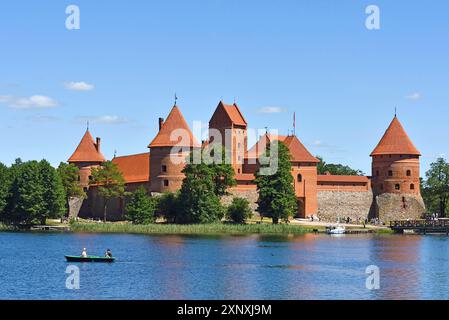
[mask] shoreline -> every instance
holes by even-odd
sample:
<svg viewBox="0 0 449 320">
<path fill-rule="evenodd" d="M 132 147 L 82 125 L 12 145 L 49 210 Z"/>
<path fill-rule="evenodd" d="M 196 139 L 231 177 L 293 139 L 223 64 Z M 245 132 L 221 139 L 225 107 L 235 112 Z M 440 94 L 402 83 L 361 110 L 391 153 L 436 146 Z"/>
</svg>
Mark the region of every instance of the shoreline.
<svg viewBox="0 0 449 320">
<path fill-rule="evenodd" d="M 68 224 L 61 224 L 61 226 L 69 227 L 69 231 L 25 230 L 18 230 L 8 226 L 0 225 L 0 232 L 36 232 L 40 233 L 57 232 L 84 233 L 134 234 L 151 235 L 252 235 L 301 235 L 315 233 L 325 233 L 325 226 L 294 222 L 289 224 L 256 223 L 240 224 L 225 223 L 203 224 L 187 224 L 189 225 L 159 223 L 144 225 L 136 225 L 124 222 L 111 222 L 107 223 L 89 222 L 82 221 Z M 388 228 L 376 228 L 370 227 L 364 228 L 361 226 L 351 225 L 346 227 L 350 234 L 392 234 L 393 232 Z"/>
</svg>

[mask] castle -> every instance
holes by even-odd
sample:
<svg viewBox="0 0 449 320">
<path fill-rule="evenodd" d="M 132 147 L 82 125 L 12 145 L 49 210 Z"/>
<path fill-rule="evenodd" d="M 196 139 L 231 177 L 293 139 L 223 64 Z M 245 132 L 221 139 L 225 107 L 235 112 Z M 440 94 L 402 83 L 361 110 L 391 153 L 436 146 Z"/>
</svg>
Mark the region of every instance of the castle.
<svg viewBox="0 0 449 320">
<path fill-rule="evenodd" d="M 247 198 L 251 203 L 253 210 L 257 210 L 257 189 L 254 183 L 254 174 L 260 167 L 260 158 L 269 143 L 275 140 L 283 142 L 290 151 L 295 193 L 298 201 L 298 218 L 317 217 L 325 221 L 335 221 L 339 217 L 345 217 L 355 221 L 378 218 L 382 223 L 397 219 L 420 218 L 425 211 L 424 203 L 420 193 L 420 168 L 419 161 L 420 153 L 415 147 L 396 116 L 394 118 L 380 141 L 371 154 L 372 160 L 372 176 L 353 176 L 319 175 L 316 170 L 319 160 L 312 155 L 295 135 L 284 136 L 265 133 L 252 148 L 248 149 L 248 125 L 240 109 L 237 104 L 228 105 L 220 101 L 209 122 L 209 140 L 201 143 L 196 140 L 178 106 L 174 106 L 166 119 L 158 118 L 159 131 L 148 146 L 149 152 L 132 155 L 116 157 L 112 159 L 124 176 L 127 190 L 131 192 L 140 186 L 144 186 L 152 195 L 180 190 L 184 176 L 182 172 L 187 155 L 192 151 L 212 143 L 222 143 L 230 152 L 230 156 L 237 183 L 222 200 L 227 204 L 236 196 Z M 89 196 L 85 199 L 71 199 L 71 214 L 86 218 L 100 218 L 103 214 L 103 200 L 98 194 L 97 187 L 89 185 L 91 169 L 102 165 L 105 159 L 101 152 L 101 141 L 98 137 L 95 142 L 88 129 L 75 151 L 68 161 L 80 169 L 79 182 Z M 125 200 L 116 198 L 108 208 L 108 217 L 112 220 L 123 220 Z M 186 139 L 181 139 L 172 133 L 180 131 L 184 133 Z"/>
</svg>

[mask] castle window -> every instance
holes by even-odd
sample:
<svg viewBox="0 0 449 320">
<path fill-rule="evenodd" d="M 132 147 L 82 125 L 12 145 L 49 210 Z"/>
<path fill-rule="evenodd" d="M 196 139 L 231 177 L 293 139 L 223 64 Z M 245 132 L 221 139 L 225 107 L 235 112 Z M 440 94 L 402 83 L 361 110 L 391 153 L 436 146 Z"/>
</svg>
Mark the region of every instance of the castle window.
<svg viewBox="0 0 449 320">
<path fill-rule="evenodd" d="M 298 182 L 302 182 L 302 175 L 300 174 L 297 175 L 297 180 Z"/>
<path fill-rule="evenodd" d="M 164 180 L 164 186 L 167 187 L 169 186 L 169 181 L 168 180 Z"/>
<path fill-rule="evenodd" d="M 393 171 L 391 170 L 388 171 L 388 176 L 391 176 L 389 177 L 393 176 Z"/>
<path fill-rule="evenodd" d="M 400 184 L 396 184 L 395 186 L 395 190 L 400 190 Z"/>
<path fill-rule="evenodd" d="M 407 170 L 406 173 L 407 176 L 411 176 L 411 170 Z"/>
<path fill-rule="evenodd" d="M 410 185 L 410 190 L 415 190 L 415 185 L 413 184 Z"/>
<path fill-rule="evenodd" d="M 379 176 L 380 174 L 378 169 L 376 172 L 376 176 Z"/>
<path fill-rule="evenodd" d="M 166 165 L 162 165 L 162 172 L 167 172 L 167 166 Z"/>
<path fill-rule="evenodd" d="M 90 183 L 91 181 L 92 183 L 93 178 L 94 177 L 90 176 L 88 178 Z"/>
<path fill-rule="evenodd" d="M 239 170 L 238 168 L 238 174 L 242 173 L 241 172 L 240 168 Z"/>
<path fill-rule="evenodd" d="M 78 182 L 82 181 L 81 180 L 81 176 L 78 175 Z"/>
</svg>

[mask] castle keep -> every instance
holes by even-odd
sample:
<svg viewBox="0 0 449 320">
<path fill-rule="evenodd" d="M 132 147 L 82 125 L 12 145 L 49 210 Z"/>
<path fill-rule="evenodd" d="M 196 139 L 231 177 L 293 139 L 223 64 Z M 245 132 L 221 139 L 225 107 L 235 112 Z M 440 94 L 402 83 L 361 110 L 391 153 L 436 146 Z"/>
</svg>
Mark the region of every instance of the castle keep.
<svg viewBox="0 0 449 320">
<path fill-rule="evenodd" d="M 228 105 L 220 101 L 209 122 L 209 140 L 200 143 L 196 140 L 178 106 L 174 106 L 166 119 L 159 118 L 157 134 L 148 145 L 149 151 L 145 153 L 118 157 L 112 159 L 124 176 L 128 192 L 143 185 L 152 195 L 180 190 L 184 176 L 182 172 L 185 165 L 185 160 L 191 151 L 215 143 L 223 145 L 230 153 L 230 157 L 238 185 L 229 190 L 230 195 L 223 198 L 225 204 L 231 203 L 233 197 L 245 197 L 250 201 L 253 210 L 257 210 L 257 189 L 254 183 L 254 175 L 260 166 L 260 159 L 270 142 L 277 140 L 284 143 L 290 151 L 294 186 L 298 204 L 298 218 L 318 217 L 322 220 L 331 221 L 345 217 L 355 221 L 377 218 L 383 223 L 396 219 L 419 218 L 426 211 L 420 192 L 420 176 L 419 161 L 420 153 L 413 144 L 396 116 L 371 154 L 372 160 L 372 176 L 354 176 L 318 175 L 317 170 L 318 159 L 313 156 L 295 135 L 283 136 L 265 133 L 252 148 L 248 148 L 248 125 L 240 109 L 237 104 Z M 74 203 L 70 214 L 86 218 L 102 218 L 103 199 L 99 196 L 95 186 L 89 186 L 91 168 L 101 166 L 105 159 L 100 150 L 100 138 L 94 140 L 88 129 L 68 162 L 76 165 L 80 170 L 79 182 L 89 196 L 81 203 Z M 116 199 L 109 207 L 108 217 L 112 220 L 123 220 L 124 199 Z"/>
</svg>

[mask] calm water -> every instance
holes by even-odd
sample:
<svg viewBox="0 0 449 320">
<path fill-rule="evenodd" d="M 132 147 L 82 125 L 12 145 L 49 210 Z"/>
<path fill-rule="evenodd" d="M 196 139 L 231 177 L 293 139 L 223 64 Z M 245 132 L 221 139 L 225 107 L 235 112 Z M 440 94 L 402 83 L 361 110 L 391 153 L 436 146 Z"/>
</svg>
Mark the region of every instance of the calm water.
<svg viewBox="0 0 449 320">
<path fill-rule="evenodd" d="M 211 237 L 63 234 L 0 233 L 0 299 L 449 299 L 449 238 L 444 236 L 407 236 L 393 235 L 341 236 L 309 235 L 293 237 L 254 236 L 242 237 Z M 80 290 L 69 290 L 65 288 L 67 263 L 64 259 L 64 254 L 79 254 L 83 247 L 87 247 L 90 254 L 102 254 L 106 248 L 111 248 L 118 261 L 112 264 L 77 264 L 80 269 Z M 369 265 L 376 265 L 380 268 L 381 288 L 376 291 L 367 290 L 365 268 Z"/>
</svg>

